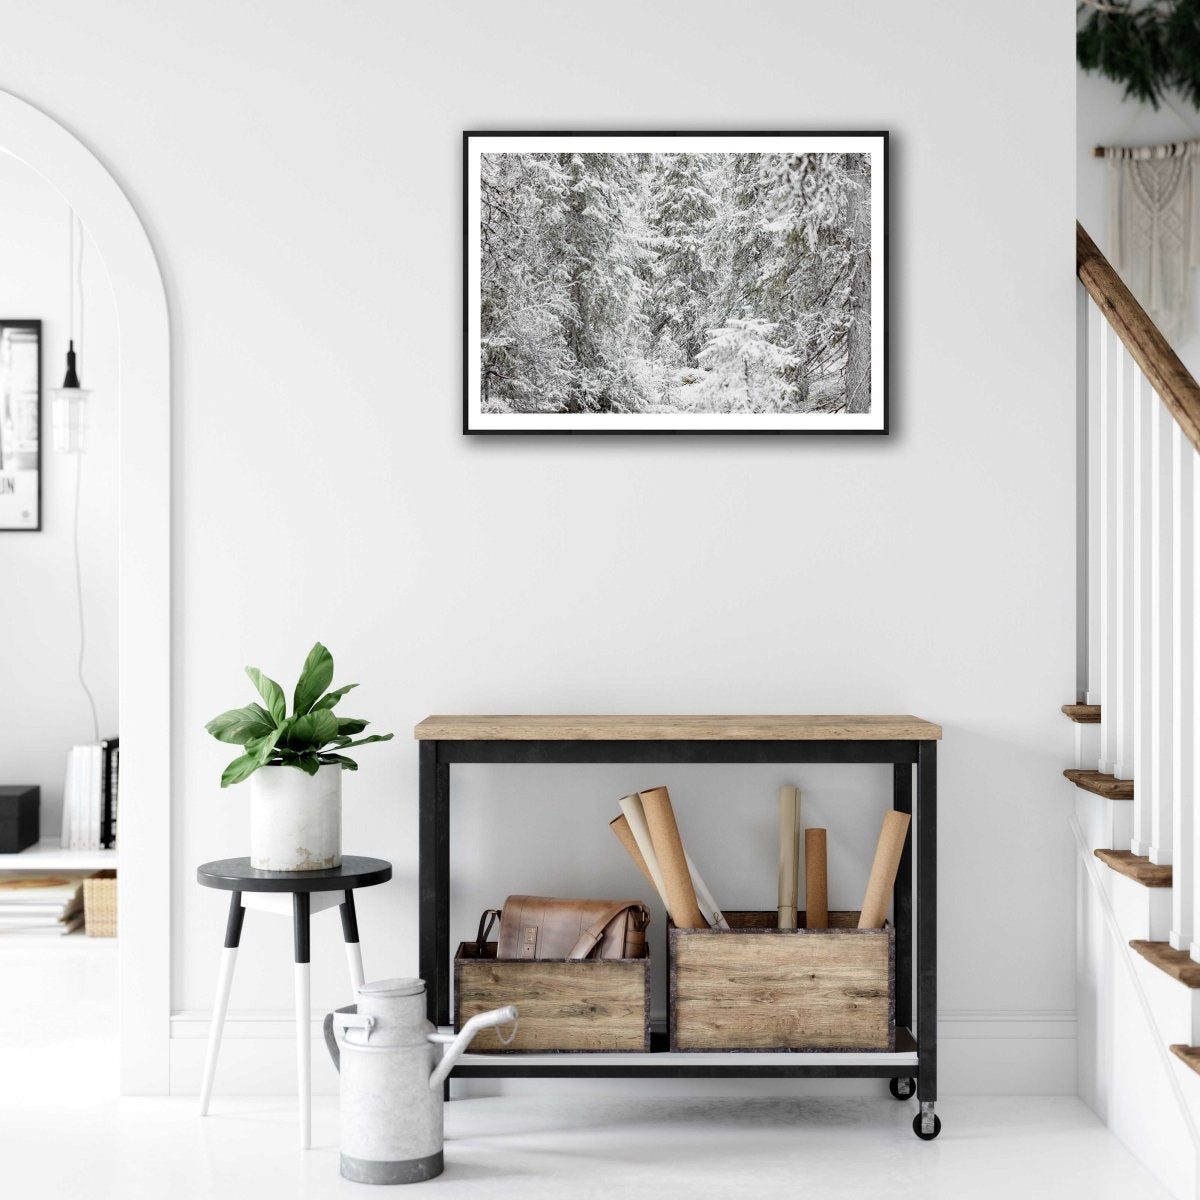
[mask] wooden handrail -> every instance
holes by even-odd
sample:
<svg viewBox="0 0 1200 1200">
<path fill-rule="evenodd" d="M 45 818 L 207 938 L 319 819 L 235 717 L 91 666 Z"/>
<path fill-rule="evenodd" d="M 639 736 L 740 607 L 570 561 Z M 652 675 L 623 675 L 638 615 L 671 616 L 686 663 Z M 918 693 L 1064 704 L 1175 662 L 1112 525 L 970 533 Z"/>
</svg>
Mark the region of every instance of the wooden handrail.
<svg viewBox="0 0 1200 1200">
<path fill-rule="evenodd" d="M 1077 221 L 1077 272 L 1078 278 L 1194 447 L 1200 450 L 1200 386 L 1083 227 Z"/>
</svg>

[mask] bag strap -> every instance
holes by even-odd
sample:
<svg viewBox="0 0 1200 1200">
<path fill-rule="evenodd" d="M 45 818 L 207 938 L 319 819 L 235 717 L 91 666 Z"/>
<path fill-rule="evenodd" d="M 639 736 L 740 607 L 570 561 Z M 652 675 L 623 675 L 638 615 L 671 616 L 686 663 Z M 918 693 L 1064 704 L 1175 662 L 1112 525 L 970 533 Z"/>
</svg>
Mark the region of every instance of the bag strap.
<svg viewBox="0 0 1200 1200">
<path fill-rule="evenodd" d="M 501 915 L 500 910 L 494 909 L 485 909 L 481 916 L 475 943 L 477 948 L 477 952 L 481 957 L 483 954 L 483 948 L 494 924 Z"/>
<path fill-rule="evenodd" d="M 605 929 L 611 921 L 623 912 L 632 909 L 637 911 L 642 920 L 642 930 L 648 922 L 649 913 L 640 902 L 622 901 L 614 904 L 608 909 L 590 926 L 583 932 L 567 958 L 573 960 L 585 959 L 592 951 L 603 935 Z"/>
</svg>

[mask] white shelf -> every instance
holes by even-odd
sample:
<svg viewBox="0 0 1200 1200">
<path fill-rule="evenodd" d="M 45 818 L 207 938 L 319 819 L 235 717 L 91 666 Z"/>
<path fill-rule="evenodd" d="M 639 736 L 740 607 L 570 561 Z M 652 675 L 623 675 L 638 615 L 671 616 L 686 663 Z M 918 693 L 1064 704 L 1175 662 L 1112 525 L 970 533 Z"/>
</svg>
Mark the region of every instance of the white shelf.
<svg viewBox="0 0 1200 1200">
<path fill-rule="evenodd" d="M 117 849 L 95 851 L 63 849 L 58 838 L 44 838 L 20 853 L 0 854 L 0 872 L 8 870 L 82 870 L 116 869 L 118 864 L 118 853 Z"/>
<path fill-rule="evenodd" d="M 118 941 L 117 937 L 88 937 L 82 929 L 66 935 L 48 933 L 0 933 L 0 953 L 9 950 L 54 948 L 69 950 L 77 948 L 83 948 L 90 952 L 97 950 L 102 953 L 105 948 L 115 949 Z"/>
<path fill-rule="evenodd" d="M 495 1070 L 499 1074 L 524 1067 L 593 1068 L 630 1066 L 661 1068 L 668 1071 L 673 1068 L 729 1066 L 766 1067 L 823 1067 L 866 1066 L 896 1068 L 918 1067 L 918 1057 L 908 1030 L 898 1030 L 898 1041 L 903 1048 L 895 1051 L 691 1052 L 658 1052 L 574 1053 L 569 1052 L 498 1054 L 463 1053 L 459 1065 Z M 453 1027 L 443 1026 L 439 1032 L 453 1034 Z"/>
</svg>

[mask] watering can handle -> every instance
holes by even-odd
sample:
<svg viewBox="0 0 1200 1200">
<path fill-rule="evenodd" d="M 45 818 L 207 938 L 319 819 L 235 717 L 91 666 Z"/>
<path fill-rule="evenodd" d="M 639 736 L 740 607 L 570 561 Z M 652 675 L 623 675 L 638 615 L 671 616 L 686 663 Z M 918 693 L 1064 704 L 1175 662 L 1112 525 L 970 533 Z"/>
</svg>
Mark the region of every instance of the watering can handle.
<svg viewBox="0 0 1200 1200">
<path fill-rule="evenodd" d="M 357 1027 L 366 1030 L 365 1038 L 368 1042 L 376 1021 L 373 1017 L 357 1015 L 357 1004 L 326 1014 L 323 1024 L 324 1039 L 336 1069 L 340 1072 L 340 1048 L 336 1039 L 335 1028 Z"/>
<path fill-rule="evenodd" d="M 327 1013 L 324 1018 L 323 1025 L 323 1034 L 326 1045 L 335 1067 L 340 1075 L 340 1051 L 333 1028 L 333 1013 Z"/>
</svg>

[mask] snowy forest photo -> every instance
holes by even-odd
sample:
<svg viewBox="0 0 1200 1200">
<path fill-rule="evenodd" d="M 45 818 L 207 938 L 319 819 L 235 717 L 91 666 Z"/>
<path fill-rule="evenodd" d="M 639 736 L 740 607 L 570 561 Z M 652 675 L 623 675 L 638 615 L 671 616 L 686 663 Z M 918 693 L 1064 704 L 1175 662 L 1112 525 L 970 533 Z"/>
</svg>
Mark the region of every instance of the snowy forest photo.
<svg viewBox="0 0 1200 1200">
<path fill-rule="evenodd" d="M 787 414 L 850 415 L 872 412 L 872 155 L 868 153 L 638 152 L 485 152 L 478 156 L 478 413 L 496 415 L 676 416 L 734 414 L 763 419 Z"/>
</svg>

